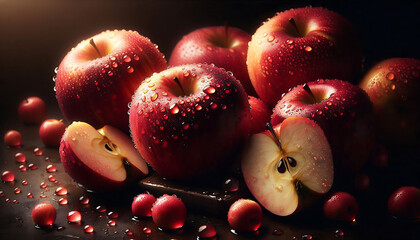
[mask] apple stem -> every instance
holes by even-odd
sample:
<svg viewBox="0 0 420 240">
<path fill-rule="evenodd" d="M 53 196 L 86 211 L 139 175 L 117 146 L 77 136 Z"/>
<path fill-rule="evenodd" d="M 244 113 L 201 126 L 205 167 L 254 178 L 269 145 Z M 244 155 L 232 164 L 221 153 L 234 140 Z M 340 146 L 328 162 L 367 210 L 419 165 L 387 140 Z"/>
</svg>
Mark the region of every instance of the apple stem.
<svg viewBox="0 0 420 240">
<path fill-rule="evenodd" d="M 176 77 L 173 78 L 173 79 L 177 84 L 180 88 L 182 92 L 183 95 L 185 95 L 185 92 L 178 78 Z"/>
<path fill-rule="evenodd" d="M 295 22 L 294 18 L 290 18 L 289 21 L 294 27 L 296 30 L 299 36 L 301 36 L 301 34 Z"/>
<path fill-rule="evenodd" d="M 276 143 L 281 151 L 283 151 L 280 141 L 274 132 L 273 128 L 271 123 L 267 122 L 269 123 L 266 123 L 266 128 L 268 129 L 275 140 Z"/>
<path fill-rule="evenodd" d="M 317 98 L 316 100 L 315 96 L 311 90 L 307 83 L 306 82 L 303 86 L 303 88 L 313 99 L 315 104 L 316 102 L 317 104 Z"/>
<path fill-rule="evenodd" d="M 99 57 L 103 57 L 102 56 L 93 39 L 94 38 L 90 39 L 89 43 L 93 46 L 97 53 L 98 53 Z"/>
</svg>

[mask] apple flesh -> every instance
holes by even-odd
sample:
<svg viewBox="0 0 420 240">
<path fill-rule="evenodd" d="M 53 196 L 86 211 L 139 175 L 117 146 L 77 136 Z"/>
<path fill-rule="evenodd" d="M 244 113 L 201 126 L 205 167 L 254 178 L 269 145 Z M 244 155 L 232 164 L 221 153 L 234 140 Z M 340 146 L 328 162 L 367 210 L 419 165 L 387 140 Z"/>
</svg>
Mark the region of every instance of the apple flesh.
<svg viewBox="0 0 420 240">
<path fill-rule="evenodd" d="M 247 136 L 242 124 L 250 119 L 249 105 L 245 91 L 238 81 L 232 75 L 221 69 L 207 64 L 192 64 L 173 67 L 147 78 L 138 89 L 133 97 L 130 112 L 130 127 L 132 136 L 138 150 L 148 163 L 163 177 L 171 179 L 184 179 L 211 175 L 215 169 L 225 166 L 232 160 L 226 157 L 234 148 L 240 142 Z"/>
<path fill-rule="evenodd" d="M 273 129 L 269 127 L 269 131 L 253 135 L 245 152 L 241 162 L 242 171 L 244 179 L 250 191 L 258 202 L 266 209 L 274 214 L 281 216 L 287 216 L 295 213 L 297 209 L 306 207 L 311 201 L 311 194 L 315 198 L 319 195 L 327 193 L 331 188 L 334 178 L 334 170 L 331 150 L 327 140 L 321 128 L 314 122 L 306 118 L 300 117 L 289 117 Z M 304 187 L 309 189 L 308 194 L 303 199 L 300 193 Z"/>
<path fill-rule="evenodd" d="M 420 127 L 417 125 L 420 120 L 420 107 L 418 103 L 418 91 L 420 88 L 420 60 L 408 58 L 392 58 L 382 61 L 375 66 L 363 77 L 360 87 L 366 91 L 370 98 L 373 104 L 379 139 L 388 145 L 393 147 L 397 146 L 406 146 L 415 143 L 419 146 Z"/>
<path fill-rule="evenodd" d="M 128 118 L 127 114 L 128 108 L 127 104 L 131 101 L 131 97 L 142 81 L 153 73 L 168 68 L 164 56 L 150 40 L 134 31 L 116 30 L 101 33 L 81 42 L 66 55 L 59 66 L 55 84 L 56 94 L 60 109 L 68 121 L 84 121 L 99 129 L 105 125 L 111 125 L 124 131 L 128 131 Z"/>
<path fill-rule="evenodd" d="M 129 137 L 116 128 L 107 125 L 98 130 L 86 123 L 80 122 L 73 122 L 66 130 L 62 138 L 59 152 L 64 169 L 73 179 L 87 188 L 92 190 L 101 191 L 106 191 L 118 189 L 131 180 L 144 176 L 148 174 L 148 168 L 144 160 L 138 153 Z"/>
<path fill-rule="evenodd" d="M 217 67 L 224 68 L 228 71 L 231 71 L 234 75 L 242 84 L 248 94 L 257 96 L 249 78 L 246 62 L 248 43 L 251 39 L 250 35 L 242 30 L 237 28 L 225 26 L 217 26 L 213 27 L 207 27 L 198 29 L 184 36 L 177 44 L 173 50 L 171 57 L 168 64 L 172 66 L 187 64 L 202 63 L 215 64 Z"/>
<path fill-rule="evenodd" d="M 277 125 L 289 117 L 294 116 L 299 116 L 309 118 L 318 124 L 323 130 L 328 139 L 334 155 L 334 161 L 336 169 L 340 174 L 339 176 L 348 176 L 360 170 L 365 163 L 369 156 L 374 143 L 374 135 L 373 114 L 372 105 L 367 94 L 357 86 L 345 81 L 337 80 L 318 80 L 294 88 L 283 97 L 274 108 L 271 123 Z M 342 177 L 344 181 L 347 177 Z"/>
<path fill-rule="evenodd" d="M 257 93 L 266 104 L 273 107 L 281 97 L 282 93 L 286 93 L 291 88 L 297 85 L 323 78 L 336 78 L 346 80 L 351 80 L 353 76 L 361 70 L 361 60 L 362 60 L 360 43 L 352 26 L 344 17 L 332 11 L 322 8 L 305 7 L 305 8 L 291 9 L 277 14 L 259 27 L 253 36 L 248 48 L 247 61 L 248 70 L 251 81 Z"/>
</svg>

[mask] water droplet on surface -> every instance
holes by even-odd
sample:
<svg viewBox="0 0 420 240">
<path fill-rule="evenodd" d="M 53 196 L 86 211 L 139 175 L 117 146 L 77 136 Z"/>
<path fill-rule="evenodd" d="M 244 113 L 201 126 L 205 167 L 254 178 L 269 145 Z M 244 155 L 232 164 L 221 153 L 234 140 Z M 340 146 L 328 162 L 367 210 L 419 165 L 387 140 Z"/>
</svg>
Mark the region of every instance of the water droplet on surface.
<svg viewBox="0 0 420 240">
<path fill-rule="evenodd" d="M 40 187 L 40 188 L 45 189 L 47 186 L 48 185 L 44 182 L 41 182 Z"/>
<path fill-rule="evenodd" d="M 22 153 L 16 153 L 14 159 L 15 157 L 15 161 L 19 163 L 24 163 L 26 160 L 26 155 Z"/>
<path fill-rule="evenodd" d="M 151 229 L 148 227 L 144 227 L 142 231 L 144 232 L 142 233 L 149 234 L 151 233 Z"/>
<path fill-rule="evenodd" d="M 15 174 L 11 171 L 4 171 L 2 174 L 1 179 L 2 181 L 7 182 L 13 182 L 15 179 Z"/>
<path fill-rule="evenodd" d="M 41 156 L 43 153 L 41 149 L 39 148 L 35 148 L 33 151 L 36 156 Z"/>
<path fill-rule="evenodd" d="M 239 187 L 239 180 L 236 178 L 230 178 L 228 179 L 224 182 L 224 183 L 223 187 L 224 191 L 230 192 L 234 192 L 238 191 Z"/>
<path fill-rule="evenodd" d="M 60 198 L 58 202 L 60 205 L 67 205 L 68 203 L 68 202 L 67 198 Z"/>
<path fill-rule="evenodd" d="M 21 193 L 21 189 L 19 188 L 15 188 L 14 191 L 15 194 L 20 194 Z"/>
<path fill-rule="evenodd" d="M 28 185 L 28 182 L 25 180 L 23 180 L 22 183 L 22 185 Z"/>
<path fill-rule="evenodd" d="M 53 175 L 49 175 L 48 180 L 51 182 L 55 182 L 56 181 L 56 177 Z"/>
<path fill-rule="evenodd" d="M 103 206 L 97 206 L 96 209 L 97 212 L 101 213 L 106 212 L 106 208 Z"/>
<path fill-rule="evenodd" d="M 134 234 L 132 230 L 130 229 L 126 229 L 125 232 L 125 234 L 129 236 L 133 236 Z"/>
<path fill-rule="evenodd" d="M 267 39 L 268 42 L 272 42 L 275 38 L 274 36 L 270 35 Z"/>
<path fill-rule="evenodd" d="M 158 98 L 158 94 L 156 92 L 155 94 L 151 96 L 151 100 L 154 101 Z"/>
<path fill-rule="evenodd" d="M 118 213 L 117 212 L 109 211 L 107 215 L 109 219 L 114 219 L 118 218 Z"/>
<path fill-rule="evenodd" d="M 272 233 L 272 235 L 279 236 L 284 234 L 284 231 L 280 229 L 274 229 Z"/>
<path fill-rule="evenodd" d="M 27 198 L 33 198 L 33 194 L 32 193 L 28 193 L 27 196 Z"/>
<path fill-rule="evenodd" d="M 31 162 L 28 166 L 28 168 L 32 170 L 36 170 L 38 168 L 37 165 L 36 165 L 32 163 Z"/>
<path fill-rule="evenodd" d="M 117 226 L 116 225 L 116 222 L 113 220 L 109 220 L 108 222 L 108 226 L 113 227 Z"/>
<path fill-rule="evenodd" d="M 89 225 L 85 225 L 84 228 L 84 232 L 87 233 L 93 233 L 94 231 L 94 230 L 93 226 Z"/>
<path fill-rule="evenodd" d="M 59 196 L 62 196 L 67 195 L 68 192 L 66 188 L 62 187 L 58 187 L 55 191 L 55 194 Z"/>
<path fill-rule="evenodd" d="M 79 199 L 80 204 L 85 205 L 89 204 L 89 198 L 86 196 L 81 196 Z"/>
<path fill-rule="evenodd" d="M 49 173 L 53 173 L 57 171 L 57 170 L 56 166 L 52 165 L 48 165 L 46 168 L 46 171 Z"/>
<path fill-rule="evenodd" d="M 82 218 L 80 212 L 76 211 L 72 211 L 68 213 L 67 218 L 70 223 L 76 223 L 80 222 Z"/>
<path fill-rule="evenodd" d="M 312 240 L 313 239 L 312 235 L 308 234 L 304 234 L 306 235 L 302 235 L 302 240 Z"/>
<path fill-rule="evenodd" d="M 47 196 L 43 194 L 42 195 L 41 193 L 40 198 L 46 198 Z"/>
<path fill-rule="evenodd" d="M 217 233 L 216 230 L 213 225 L 209 224 L 207 224 L 200 226 L 198 229 L 198 236 L 200 239 L 203 238 L 211 238 L 215 237 Z"/>
<path fill-rule="evenodd" d="M 198 111 L 202 110 L 202 106 L 198 104 L 197 104 L 195 108 L 197 111 Z"/>
<path fill-rule="evenodd" d="M 26 171 L 27 171 L 27 167 L 24 165 L 20 165 L 19 167 L 19 171 L 23 172 Z"/>
<path fill-rule="evenodd" d="M 343 237 L 344 235 L 344 234 L 343 230 L 339 229 L 338 228 L 335 232 L 335 236 L 338 237 Z"/>
</svg>

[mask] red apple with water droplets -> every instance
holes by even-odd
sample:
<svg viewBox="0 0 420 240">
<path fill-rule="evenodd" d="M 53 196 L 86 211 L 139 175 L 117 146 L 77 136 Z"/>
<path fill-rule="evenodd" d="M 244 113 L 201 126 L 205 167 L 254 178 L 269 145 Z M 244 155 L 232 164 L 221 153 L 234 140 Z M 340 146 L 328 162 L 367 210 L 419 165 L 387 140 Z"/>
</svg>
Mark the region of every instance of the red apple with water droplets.
<svg viewBox="0 0 420 240">
<path fill-rule="evenodd" d="M 127 104 L 131 101 L 131 97 L 144 79 L 153 73 L 166 69 L 167 65 L 164 56 L 150 40 L 134 31 L 116 30 L 101 33 L 81 42 L 65 56 L 58 69 L 55 86 L 58 104 L 67 121 L 83 121 L 92 125 L 96 128 L 100 128 L 106 125 L 111 125 L 124 131 L 128 131 L 128 118 L 127 114 L 128 108 Z"/>
<path fill-rule="evenodd" d="M 354 221 L 357 215 L 358 211 L 358 204 L 356 199 L 351 194 L 344 192 L 336 192 L 329 198 L 325 202 L 323 208 L 324 215 L 329 219 L 333 220 L 342 221 Z"/>
<path fill-rule="evenodd" d="M 55 147 L 59 147 L 62 136 L 65 132 L 66 126 L 63 122 L 64 121 L 53 119 L 48 119 L 43 122 L 40 127 L 39 131 L 39 135 L 42 141 L 46 146 Z"/>
<path fill-rule="evenodd" d="M 163 195 L 157 199 L 152 208 L 152 217 L 155 224 L 160 228 L 169 230 L 172 229 L 177 229 L 181 228 L 184 224 L 186 219 L 186 208 L 182 200 L 178 198 L 174 195 Z"/>
<path fill-rule="evenodd" d="M 278 13 L 274 17 L 263 23 L 252 37 L 248 50 L 247 63 L 250 79 L 257 93 L 266 104 L 273 107 L 281 97 L 282 93 L 286 93 L 291 88 L 297 85 L 323 78 L 336 78 L 346 80 L 351 80 L 353 76 L 361 70 L 361 59 L 362 61 L 360 42 L 351 24 L 342 16 L 332 11 L 322 8 L 305 7 L 305 8 L 292 9 Z"/>
<path fill-rule="evenodd" d="M 392 58 L 383 61 L 374 66 L 363 78 L 360 87 L 366 91 L 372 101 L 376 120 L 379 139 L 392 146 L 399 145 L 415 144 L 419 145 L 420 127 L 417 125 L 420 120 L 420 107 L 418 103 L 418 93 L 420 89 L 420 60 L 409 58 Z"/>
<path fill-rule="evenodd" d="M 357 86 L 345 81 L 335 80 L 318 80 L 307 84 L 297 86 L 285 95 L 278 103 L 274 109 L 271 122 L 274 125 L 279 124 L 287 118 L 293 116 L 299 116 L 308 118 L 316 122 L 323 130 L 329 141 L 334 157 L 334 162 L 336 169 L 341 174 L 336 176 L 349 175 L 360 170 L 369 156 L 374 143 L 374 137 L 373 114 L 372 105 L 367 94 Z"/>
<path fill-rule="evenodd" d="M 177 44 L 173 50 L 169 63 L 171 66 L 187 64 L 202 63 L 214 64 L 218 67 L 231 71 L 234 75 L 242 84 L 247 93 L 255 96 L 256 94 L 249 78 L 246 62 L 248 43 L 251 39 L 249 34 L 238 28 L 231 27 L 227 26 L 219 26 L 200 28 L 184 36 Z"/>
<path fill-rule="evenodd" d="M 151 209 L 156 200 L 156 199 L 153 195 L 145 193 L 146 194 L 140 194 L 135 197 L 133 201 L 131 206 L 132 210 L 132 214 L 137 217 L 147 217 L 152 215 Z"/>
<path fill-rule="evenodd" d="M 97 130 L 87 123 L 81 122 L 73 122 L 66 130 L 62 138 L 59 151 L 62 163 L 65 170 L 73 179 L 87 188 L 96 191 L 105 191 L 116 190 L 124 186 L 130 182 L 148 174 L 148 168 L 145 161 L 136 150 L 130 138 L 118 129 L 106 124 L 102 129 Z"/>
<path fill-rule="evenodd" d="M 40 124 L 45 118 L 47 112 L 47 108 L 45 103 L 41 98 L 37 97 L 33 96 L 35 97 L 29 97 L 22 101 L 19 106 L 18 109 L 18 114 L 20 119 L 26 124 Z"/>
<path fill-rule="evenodd" d="M 311 205 L 321 196 L 326 193 L 331 189 L 334 179 L 334 169 L 332 155 L 330 146 L 321 128 L 314 122 L 306 118 L 300 117 L 290 117 L 278 125 L 273 128 L 269 122 L 267 125 L 268 130 L 262 133 L 256 134 L 251 137 L 241 160 L 241 168 L 246 185 L 252 194 L 259 203 L 270 212 L 279 216 L 289 216 Z"/>
<path fill-rule="evenodd" d="M 389 197 L 388 204 L 388 209 L 389 213 L 398 218 L 416 220 L 418 221 L 420 218 L 420 189 L 412 186 L 405 186 L 398 189 Z"/>
<path fill-rule="evenodd" d="M 45 226 L 52 225 L 54 222 L 56 218 L 56 210 L 54 206 L 48 202 L 44 202 L 44 203 L 37 204 L 32 211 L 32 218 L 35 224 L 41 226 Z"/>
<path fill-rule="evenodd" d="M 4 140 L 5 144 L 11 147 L 16 147 L 21 145 L 22 140 L 22 136 L 20 132 L 15 130 L 10 130 L 6 132 L 4 136 Z"/>
<path fill-rule="evenodd" d="M 245 91 L 238 81 L 224 70 L 210 65 L 202 64 L 194 64 L 173 67 L 147 78 L 138 89 L 133 97 L 130 112 L 130 127 L 132 136 L 137 148 L 146 161 L 162 176 L 171 179 L 181 179 L 192 178 L 210 174 L 214 170 L 219 167 L 226 167 L 230 160 L 227 156 L 239 142 L 243 140 L 246 135 L 243 124 L 250 118 L 249 105 Z"/>
<path fill-rule="evenodd" d="M 235 231 L 242 232 L 250 232 L 258 230 L 261 224 L 263 219 L 263 215 L 262 210 L 259 204 L 253 200 L 247 199 L 239 199 L 230 206 L 228 213 L 228 220 L 229 224 Z"/>
<path fill-rule="evenodd" d="M 270 122 L 271 118 L 272 111 L 267 106 L 261 99 L 253 97 L 254 96 L 249 96 L 249 102 L 251 110 L 251 119 L 249 123 L 248 124 L 248 130 L 250 134 L 254 134 L 265 131 L 266 127 L 266 123 Z"/>
</svg>

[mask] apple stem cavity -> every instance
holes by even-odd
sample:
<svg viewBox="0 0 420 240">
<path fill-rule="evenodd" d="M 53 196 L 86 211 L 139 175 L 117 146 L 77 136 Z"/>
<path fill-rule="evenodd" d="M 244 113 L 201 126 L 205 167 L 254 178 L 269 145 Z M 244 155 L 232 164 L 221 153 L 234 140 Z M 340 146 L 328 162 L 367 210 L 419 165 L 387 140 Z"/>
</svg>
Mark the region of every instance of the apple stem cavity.
<svg viewBox="0 0 420 240">
<path fill-rule="evenodd" d="M 298 28 L 294 19 L 295 18 L 290 18 L 289 20 L 289 24 L 290 22 L 294 27 L 297 32 L 298 35 L 301 36 L 302 36 Z"/>
<path fill-rule="evenodd" d="M 93 39 L 94 38 L 90 39 L 89 43 L 91 44 L 96 51 L 98 53 L 99 57 L 103 57 L 102 56 Z"/>
<path fill-rule="evenodd" d="M 177 84 L 180 88 L 182 92 L 182 96 L 183 94 L 185 97 L 185 92 L 178 78 L 176 77 L 173 78 L 173 79 Z"/>
<path fill-rule="evenodd" d="M 273 128 L 271 124 L 272 123 L 266 123 L 266 128 L 269 130 L 275 141 L 280 150 L 280 151 L 284 152 L 283 151 L 280 141 L 274 132 Z"/>
<path fill-rule="evenodd" d="M 315 96 L 311 90 L 308 84 L 306 82 L 303 86 L 303 89 L 311 96 L 314 101 L 314 103 L 317 103 L 318 102 L 316 98 L 315 97 Z"/>
</svg>

